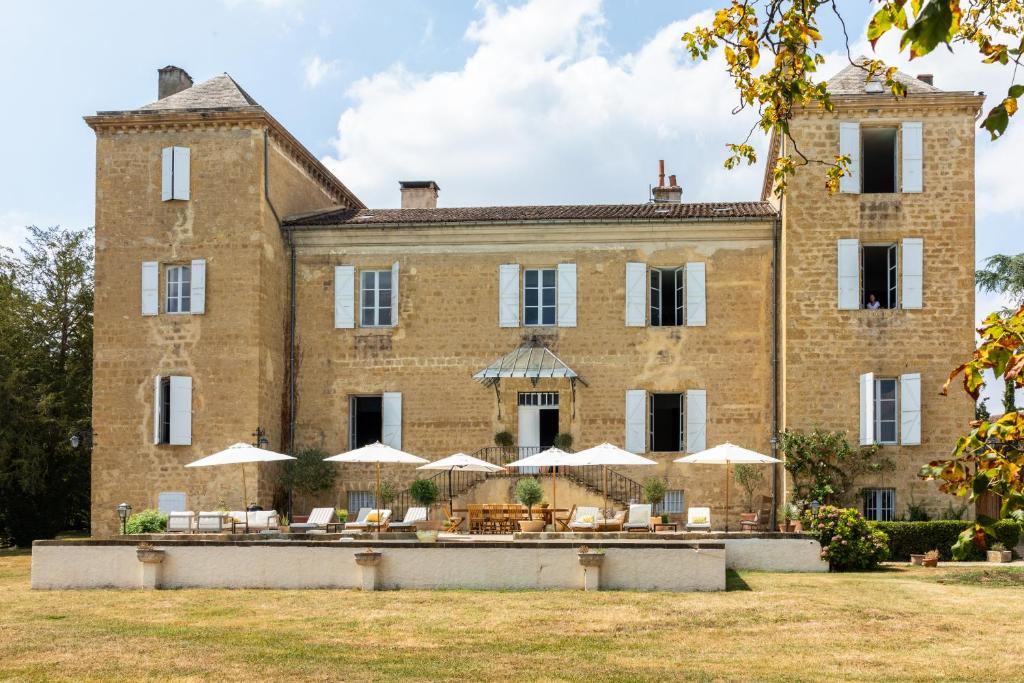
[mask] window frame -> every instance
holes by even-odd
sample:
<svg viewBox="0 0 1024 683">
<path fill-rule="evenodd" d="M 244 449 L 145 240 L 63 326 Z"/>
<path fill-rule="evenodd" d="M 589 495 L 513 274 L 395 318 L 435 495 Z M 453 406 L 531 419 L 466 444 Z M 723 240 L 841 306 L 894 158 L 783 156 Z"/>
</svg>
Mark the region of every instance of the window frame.
<svg viewBox="0 0 1024 683">
<path fill-rule="evenodd" d="M 373 490 L 348 490 L 346 493 L 346 508 L 349 515 L 349 520 L 354 521 L 356 515 L 358 515 L 359 509 L 363 507 L 368 507 L 373 509 L 377 509 L 377 502 Z M 357 504 L 354 509 L 352 505 L 354 497 Z M 369 502 L 363 506 L 362 502 Z"/>
<path fill-rule="evenodd" d="M 192 311 L 192 270 L 191 263 L 187 264 L 167 264 L 164 268 L 165 285 L 164 290 L 164 313 L 170 315 L 190 315 Z M 187 285 L 188 290 L 187 297 L 184 293 L 182 274 L 188 274 Z M 174 298 L 171 294 L 172 285 L 177 286 L 178 293 Z M 182 310 L 182 301 L 187 301 L 188 310 Z M 177 310 L 171 310 L 172 299 L 176 304 Z M 176 274 L 176 281 L 172 283 L 172 272 Z"/>
<path fill-rule="evenodd" d="M 685 512 L 685 500 L 684 489 L 668 489 L 663 500 L 652 510 L 652 514 L 656 515 L 665 514 L 672 514 L 676 513 L 680 514 Z"/>
<path fill-rule="evenodd" d="M 155 445 L 170 445 L 170 418 L 172 410 L 171 401 L 171 376 L 160 375 L 159 437 Z"/>
<path fill-rule="evenodd" d="M 862 121 L 859 126 L 860 172 L 860 194 L 879 195 L 902 194 L 901 179 L 902 170 L 901 163 L 901 143 L 902 123 L 887 123 L 879 122 L 865 125 Z M 867 178 L 866 170 L 868 166 L 864 143 L 865 131 L 884 129 L 894 130 L 893 157 L 893 192 L 869 192 L 865 189 Z"/>
<path fill-rule="evenodd" d="M 648 265 L 648 295 L 647 318 L 649 327 L 665 327 L 670 328 L 686 326 L 686 266 L 662 266 Z M 672 294 L 673 300 L 667 304 L 671 307 L 675 322 L 669 325 L 664 322 L 666 306 L 662 292 L 663 279 L 669 274 L 673 279 Z"/>
<path fill-rule="evenodd" d="M 875 377 L 874 382 L 873 394 L 874 410 L 874 442 L 882 445 L 898 445 L 900 437 L 900 408 L 899 399 L 900 383 L 898 377 Z M 883 399 L 881 387 L 883 382 L 891 382 L 893 387 L 893 399 Z M 891 441 L 882 439 L 882 428 L 883 424 L 893 423 L 893 437 Z M 882 420 L 882 408 L 883 402 L 892 404 L 893 420 Z"/>
<path fill-rule="evenodd" d="M 395 326 L 392 318 L 394 286 L 391 269 L 364 269 L 358 271 L 359 293 L 359 328 L 389 328 Z M 364 311 L 373 311 L 373 323 L 364 323 Z M 380 286 L 381 275 L 386 273 L 389 280 L 389 285 L 386 289 Z M 374 302 L 371 306 L 366 306 L 366 294 L 372 288 Z M 373 287 L 368 289 L 363 278 L 368 275 L 373 275 Z M 388 306 L 382 306 L 380 302 L 382 292 L 388 292 Z M 386 311 L 388 322 L 384 323 L 380 322 L 382 311 Z"/>
<path fill-rule="evenodd" d="M 861 492 L 863 501 L 862 510 L 865 519 L 871 521 L 894 521 L 896 516 L 896 489 L 889 487 L 865 487 Z M 888 501 L 888 506 L 883 504 Z"/>
<path fill-rule="evenodd" d="M 366 394 L 349 394 L 348 428 L 348 441 L 350 450 L 357 448 L 356 415 L 357 401 L 360 399 L 379 399 L 381 402 L 381 429 L 380 434 L 377 440 L 383 443 L 384 434 L 383 415 L 383 393 L 370 393 Z"/>
<path fill-rule="evenodd" d="M 559 408 L 559 392 L 518 392 L 517 399 L 517 406 L 521 406 L 545 408 Z"/>
<path fill-rule="evenodd" d="M 558 284 L 557 267 L 545 268 L 523 268 L 521 293 L 522 299 L 522 327 L 557 327 L 558 315 Z M 527 291 L 535 288 L 537 295 L 537 303 L 532 306 L 527 303 Z M 531 288 L 527 283 L 530 273 L 537 273 L 537 284 Z M 528 322 L 531 308 L 536 309 L 537 317 L 537 322 L 533 323 Z M 548 305 L 544 304 L 544 291 L 551 291 L 552 303 Z M 552 286 L 544 286 L 544 277 L 546 273 L 551 273 L 552 281 Z M 544 321 L 544 312 L 549 309 L 551 313 L 551 319 L 550 323 Z"/>
<path fill-rule="evenodd" d="M 686 391 L 674 392 L 649 392 L 647 394 L 647 441 L 648 451 L 652 453 L 681 453 L 686 452 Z M 654 396 L 677 396 L 679 408 L 679 428 L 677 449 L 667 451 L 654 449 Z"/>
</svg>

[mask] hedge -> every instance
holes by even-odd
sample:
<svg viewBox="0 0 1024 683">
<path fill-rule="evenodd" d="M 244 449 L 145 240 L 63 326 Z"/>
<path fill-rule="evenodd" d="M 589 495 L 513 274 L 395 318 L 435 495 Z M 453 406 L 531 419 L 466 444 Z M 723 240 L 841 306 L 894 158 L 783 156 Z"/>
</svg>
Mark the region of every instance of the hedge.
<svg viewBox="0 0 1024 683">
<path fill-rule="evenodd" d="M 890 522 L 872 522 L 874 526 L 885 533 L 889 538 L 890 561 L 909 561 L 910 554 L 922 554 L 934 549 L 938 550 L 941 560 L 948 561 L 952 559 L 951 548 L 962 531 L 973 527 L 973 521 L 951 520 L 935 520 L 937 521 L 917 522 L 898 521 Z M 1020 533 L 1020 524 L 1012 520 L 1006 519 L 997 522 L 995 529 L 996 539 L 989 538 L 990 544 L 998 540 L 1011 550 L 1017 545 Z M 978 550 L 970 559 L 984 559 L 982 551 Z"/>
</svg>

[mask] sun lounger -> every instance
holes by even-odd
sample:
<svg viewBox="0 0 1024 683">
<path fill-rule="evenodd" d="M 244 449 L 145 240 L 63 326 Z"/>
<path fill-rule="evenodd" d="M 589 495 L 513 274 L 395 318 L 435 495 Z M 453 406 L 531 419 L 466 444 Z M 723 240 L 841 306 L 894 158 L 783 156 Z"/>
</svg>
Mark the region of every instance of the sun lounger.
<svg viewBox="0 0 1024 683">
<path fill-rule="evenodd" d="M 652 505 L 648 504 L 634 504 L 629 507 L 628 521 L 623 526 L 624 531 L 647 531 L 651 530 L 651 524 L 650 520 L 652 513 Z"/>
<path fill-rule="evenodd" d="M 711 531 L 711 515 L 709 507 L 692 507 L 688 509 L 686 526 L 687 530 L 700 530 Z"/>
<path fill-rule="evenodd" d="M 591 531 L 596 530 L 600 517 L 599 509 L 596 507 L 581 506 L 576 508 L 573 516 L 569 521 L 567 527 L 572 531 Z"/>
<path fill-rule="evenodd" d="M 335 510 L 333 507 L 325 507 L 321 508 L 314 508 L 305 522 L 289 524 L 289 531 L 294 532 L 303 533 L 316 530 L 326 530 L 328 524 L 332 522 L 334 518 Z"/>
<path fill-rule="evenodd" d="M 378 529 L 386 527 L 392 511 L 387 509 L 361 508 L 357 517 L 356 521 L 346 523 L 344 528 L 347 530 L 355 530 Z"/>
<path fill-rule="evenodd" d="M 388 531 L 416 531 L 417 523 L 426 521 L 427 517 L 427 512 L 425 507 L 411 507 L 407 509 L 405 516 L 402 521 L 388 524 Z"/>
</svg>

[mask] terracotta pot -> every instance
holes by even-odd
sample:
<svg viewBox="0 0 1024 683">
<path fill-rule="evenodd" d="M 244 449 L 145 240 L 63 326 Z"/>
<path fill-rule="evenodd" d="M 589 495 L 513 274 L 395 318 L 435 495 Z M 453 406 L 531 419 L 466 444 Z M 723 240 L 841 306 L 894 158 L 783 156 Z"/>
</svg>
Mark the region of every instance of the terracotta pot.
<svg viewBox="0 0 1024 683">
<path fill-rule="evenodd" d="M 779 532 L 787 533 L 792 532 L 795 530 L 794 524 L 791 522 L 787 523 L 779 523 L 778 526 Z"/>
<path fill-rule="evenodd" d="M 663 523 L 660 515 L 657 516 L 653 516 L 649 518 L 651 519 L 649 520 L 651 528 L 653 529 L 654 525 Z"/>
<path fill-rule="evenodd" d="M 521 532 L 536 533 L 544 530 L 544 520 L 540 519 L 535 520 L 521 520 L 518 522 Z"/>
<path fill-rule="evenodd" d="M 937 567 L 938 563 L 938 558 L 923 558 L 922 565 L 926 567 Z"/>
<path fill-rule="evenodd" d="M 802 520 L 795 520 L 791 523 L 793 532 L 802 532 Z"/>
</svg>

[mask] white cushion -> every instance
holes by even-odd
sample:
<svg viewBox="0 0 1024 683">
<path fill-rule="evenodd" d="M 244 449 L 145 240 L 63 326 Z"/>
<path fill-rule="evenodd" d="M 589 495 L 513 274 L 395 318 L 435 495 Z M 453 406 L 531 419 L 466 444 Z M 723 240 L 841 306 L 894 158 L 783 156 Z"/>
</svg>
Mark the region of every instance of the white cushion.
<svg viewBox="0 0 1024 683">
<path fill-rule="evenodd" d="M 641 525 L 639 524 L 649 525 L 652 514 L 652 504 L 634 504 L 629 507 L 628 523 L 632 525 Z"/>
</svg>

